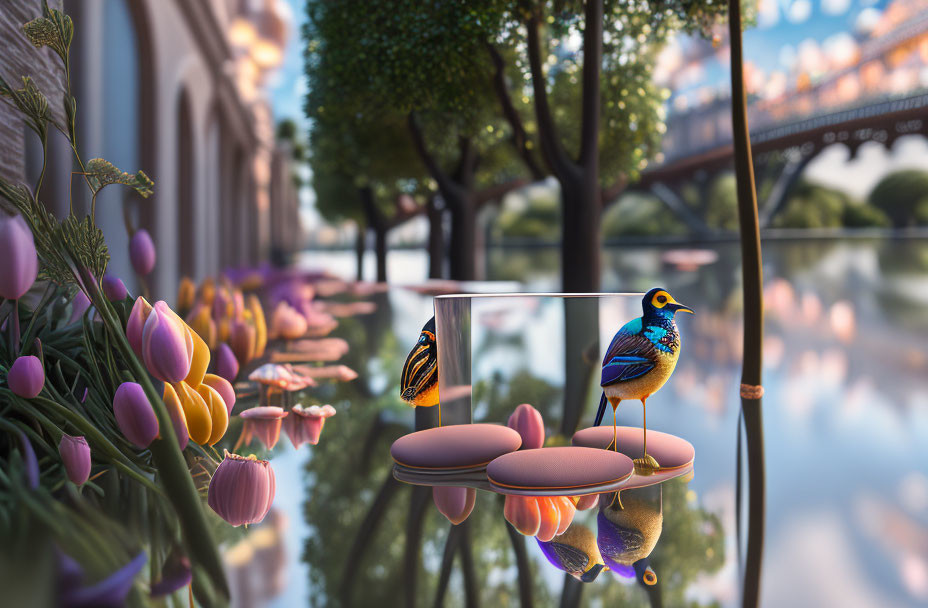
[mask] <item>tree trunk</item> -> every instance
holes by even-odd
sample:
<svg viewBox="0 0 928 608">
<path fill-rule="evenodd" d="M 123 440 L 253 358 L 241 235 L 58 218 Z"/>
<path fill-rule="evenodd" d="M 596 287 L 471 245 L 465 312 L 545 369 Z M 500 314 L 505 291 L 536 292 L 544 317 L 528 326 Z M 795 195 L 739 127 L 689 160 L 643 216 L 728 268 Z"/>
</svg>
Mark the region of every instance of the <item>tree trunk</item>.
<svg viewBox="0 0 928 608">
<path fill-rule="evenodd" d="M 377 282 L 387 282 L 387 228 L 380 226 L 375 228 L 375 247 L 377 270 Z"/>
<path fill-rule="evenodd" d="M 356 262 L 356 281 L 363 281 L 363 265 L 366 246 L 366 228 L 361 222 L 357 222 L 357 231 L 355 244 Z"/>
<path fill-rule="evenodd" d="M 468 195 L 458 195 L 453 203 L 449 202 L 451 221 L 450 246 L 449 250 L 450 272 L 450 278 L 454 280 L 465 281 L 475 280 L 476 207 Z"/>
<path fill-rule="evenodd" d="M 429 259 L 429 279 L 443 279 L 444 251 L 443 215 L 443 210 L 435 195 L 428 200 L 426 209 L 429 222 L 428 251 Z"/>
<path fill-rule="evenodd" d="M 600 287 L 600 190 L 597 182 L 587 171 L 579 172 L 575 178 L 561 180 L 562 214 L 561 270 L 562 282 L 562 291 L 568 293 L 597 292 Z"/>
</svg>

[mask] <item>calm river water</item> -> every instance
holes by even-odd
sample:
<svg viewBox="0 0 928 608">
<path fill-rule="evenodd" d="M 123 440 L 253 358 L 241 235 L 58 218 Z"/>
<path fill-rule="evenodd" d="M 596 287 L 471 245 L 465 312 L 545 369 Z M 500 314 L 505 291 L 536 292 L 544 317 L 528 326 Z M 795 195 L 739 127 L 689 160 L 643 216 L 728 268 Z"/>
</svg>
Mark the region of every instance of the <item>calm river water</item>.
<svg viewBox="0 0 928 608">
<path fill-rule="evenodd" d="M 764 606 L 924 606 L 928 599 L 928 241 L 830 240 L 766 242 L 764 249 L 766 297 L 764 410 L 768 502 L 762 589 Z M 416 552 L 405 549 L 415 503 L 410 485 L 390 485 L 390 442 L 413 428 L 413 412 L 398 399 L 401 363 L 433 309 L 431 299 L 400 286 L 374 298 L 379 307 L 373 315 L 343 319 L 333 335 L 345 338 L 352 348 L 342 361 L 361 375 L 352 383 L 324 386 L 303 396 L 303 401 L 331 403 L 339 413 L 326 424 L 320 445 L 296 452 L 282 439 L 271 460 L 279 482 L 275 521 L 284 545 L 253 554 L 251 560 L 264 560 L 260 586 L 238 581 L 237 604 L 279 606 L 328 605 L 347 600 L 350 605 L 434 605 L 448 524 L 428 499 Z M 737 244 L 724 244 L 668 263 L 665 246 L 612 249 L 604 254 L 604 291 L 643 291 L 660 284 L 699 313 L 679 321 L 684 347 L 675 375 L 648 403 L 648 427 L 680 435 L 696 447 L 695 477 L 689 482 L 678 480 L 663 485 L 663 532 L 649 560 L 658 576 L 663 605 L 736 605 L 740 594 L 735 535 L 735 474 L 740 364 L 740 271 Z M 519 606 L 517 571 L 498 496 L 478 491 L 477 505 L 467 524 L 472 557 L 457 556 L 444 605 L 463 606 L 469 585 L 482 606 Z M 558 428 L 561 403 L 557 385 L 535 375 L 532 333 L 544 335 L 545 326 L 527 326 L 524 338 L 508 345 L 509 362 L 495 389 L 484 395 L 477 417 L 500 423 L 519 402 L 530 401 L 543 413 L 550 435 Z M 506 250 L 488 252 L 487 278 L 520 281 L 527 292 L 557 289 L 557 253 L 553 250 Z M 583 585 L 581 606 L 649 606 L 654 599 L 632 580 L 605 571 L 592 583 Z M 547 563 L 534 539 L 527 542 L 534 606 L 559 605 L 565 575 Z M 391 279 L 399 285 L 423 280 L 427 261 L 421 252 L 399 251 L 390 255 Z M 302 265 L 335 270 L 350 278 L 355 263 L 351 252 L 308 252 Z M 619 409 L 619 424 L 640 425 L 641 410 L 636 404 Z M 591 398 L 580 427 L 591 425 L 597 402 Z M 577 514 L 595 530 L 595 513 Z M 419 556 L 410 567 L 407 552 Z"/>
</svg>

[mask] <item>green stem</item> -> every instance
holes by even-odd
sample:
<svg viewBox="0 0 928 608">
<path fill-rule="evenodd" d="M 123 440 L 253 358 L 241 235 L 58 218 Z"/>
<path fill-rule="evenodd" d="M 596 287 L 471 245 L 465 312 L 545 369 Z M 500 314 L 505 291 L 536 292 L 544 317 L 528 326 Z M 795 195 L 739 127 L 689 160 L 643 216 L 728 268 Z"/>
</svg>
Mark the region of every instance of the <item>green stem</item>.
<svg viewBox="0 0 928 608">
<path fill-rule="evenodd" d="M 199 497 L 174 433 L 165 432 L 160 439 L 153 442 L 150 449 L 164 486 L 180 521 L 188 554 L 194 560 L 200 564 L 220 597 L 217 601 L 224 602 L 230 596 L 221 561 Z M 108 300 L 102 295 L 96 283 L 86 276 L 84 283 L 116 346 L 120 350 L 132 373 L 142 387 L 155 412 L 160 429 L 173 429 L 171 419 L 159 393 L 155 388 L 148 373 L 131 348 L 123 330 L 117 320 Z M 212 589 L 197 590 L 197 595 L 212 603 L 213 596 Z M 200 579 L 203 583 L 208 579 Z"/>
</svg>

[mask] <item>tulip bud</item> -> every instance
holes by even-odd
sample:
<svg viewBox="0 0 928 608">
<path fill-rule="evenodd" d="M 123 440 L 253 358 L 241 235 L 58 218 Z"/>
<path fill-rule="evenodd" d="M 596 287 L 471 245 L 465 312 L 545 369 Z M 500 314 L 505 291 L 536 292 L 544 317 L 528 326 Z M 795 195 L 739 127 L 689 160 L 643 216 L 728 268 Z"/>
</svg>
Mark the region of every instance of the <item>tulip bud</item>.
<svg viewBox="0 0 928 608">
<path fill-rule="evenodd" d="M 178 311 L 188 311 L 192 309 L 194 305 L 196 293 L 196 287 L 194 283 L 190 278 L 185 276 L 181 280 L 178 288 L 177 303 L 176 307 Z"/>
<path fill-rule="evenodd" d="M 200 394 L 184 382 L 173 385 L 165 384 L 165 394 L 167 399 L 169 395 L 167 386 L 172 386 L 172 392 L 176 393 L 176 397 L 180 402 L 185 418 L 186 425 L 190 439 L 201 445 L 208 443 L 212 433 L 212 416 L 208 405 Z"/>
<path fill-rule="evenodd" d="M 229 381 L 222 377 L 214 374 L 206 374 L 203 379 L 203 383 L 217 391 L 220 395 L 227 409 L 228 414 L 231 416 L 236 399 L 234 388 Z"/>
<path fill-rule="evenodd" d="M 19 356 L 13 363 L 8 371 L 7 380 L 10 389 L 14 394 L 27 399 L 35 398 L 40 394 L 44 386 L 45 376 L 42 364 L 37 356 Z"/>
<path fill-rule="evenodd" d="M 580 496 L 576 498 L 576 510 L 587 510 L 597 506 L 599 502 L 599 494 L 592 494 L 590 495 Z"/>
<path fill-rule="evenodd" d="M 256 332 L 254 327 L 244 321 L 236 321 L 232 323 L 229 340 L 229 344 L 238 362 L 240 367 L 246 366 L 252 359 L 255 351 L 256 337 Z"/>
<path fill-rule="evenodd" d="M 152 307 L 145 298 L 140 296 L 136 300 L 132 308 L 127 322 L 126 333 L 128 341 L 133 350 L 139 358 L 143 358 L 142 352 L 143 334 L 144 326 L 152 310 Z"/>
<path fill-rule="evenodd" d="M 249 444 L 253 436 L 257 436 L 267 449 L 273 449 L 279 439 L 283 418 L 288 415 L 282 408 L 274 406 L 260 406 L 242 412 L 239 416 L 244 420 L 242 444 Z"/>
<path fill-rule="evenodd" d="M 564 533 L 572 521 L 575 513 L 575 507 L 573 501 L 568 497 L 538 497 L 511 495 L 506 495 L 504 506 L 504 518 L 521 533 L 528 536 L 534 536 L 546 543 L 556 536 Z"/>
<path fill-rule="evenodd" d="M 275 475 L 268 461 L 256 459 L 253 455 L 247 458 L 226 452 L 224 460 L 217 468 L 210 481 L 208 492 L 208 504 L 220 517 L 233 526 L 258 523 L 264 519 L 273 501 L 276 489 Z"/>
<path fill-rule="evenodd" d="M 507 426 L 517 431 L 522 439 L 522 444 L 521 449 L 533 449 L 540 448 L 544 445 L 545 433 L 544 424 L 541 414 L 532 406 L 524 403 L 518 406 L 507 422 Z"/>
<path fill-rule="evenodd" d="M 226 343 L 221 343 L 217 349 L 216 358 L 216 374 L 230 382 L 234 382 L 239 372 L 239 364 L 231 348 Z"/>
<path fill-rule="evenodd" d="M 87 481 L 89 477 L 91 469 L 91 454 L 89 446 L 86 440 L 83 436 L 73 437 L 63 433 L 59 445 L 59 453 L 62 459 L 69 480 L 76 485 L 80 485 Z"/>
<path fill-rule="evenodd" d="M 284 421 L 284 426 L 287 434 L 295 448 L 299 448 L 302 444 L 307 443 L 317 446 L 326 419 L 335 415 L 336 411 L 331 405 L 304 407 L 298 404 L 292 408 L 289 416 Z"/>
<path fill-rule="evenodd" d="M 161 579 L 156 582 L 152 582 L 150 588 L 150 595 L 153 599 L 166 596 L 189 585 L 192 580 L 192 570 L 189 558 L 180 551 L 178 547 L 173 548 L 161 569 Z"/>
<path fill-rule="evenodd" d="M 169 414 L 178 444 L 181 450 L 187 447 L 190 438 L 185 413 L 179 397 L 176 392 L 170 384 L 164 383 L 163 401 Z"/>
<path fill-rule="evenodd" d="M 212 306 L 216 292 L 215 281 L 211 278 L 206 278 L 201 284 L 199 290 L 199 298 L 206 306 Z"/>
<path fill-rule="evenodd" d="M 433 501 L 440 512 L 454 525 L 458 525 L 467 519 L 474 507 L 475 502 L 476 492 L 474 488 L 443 486 L 433 486 Z"/>
<path fill-rule="evenodd" d="M 210 358 L 210 351 L 205 341 L 195 332 L 190 331 L 190 335 L 193 341 L 193 354 L 191 360 L 190 370 L 184 381 L 192 387 L 197 387 L 201 384 L 209 364 Z"/>
<path fill-rule="evenodd" d="M 156 251 L 155 246 L 149 233 L 144 229 L 140 229 L 135 232 L 132 237 L 130 242 L 129 249 L 130 261 L 136 273 L 143 276 L 147 275 L 153 270 L 156 260 Z"/>
<path fill-rule="evenodd" d="M 174 313 L 164 301 L 157 301 L 144 325 L 142 339 L 142 352 L 144 363 L 151 374 L 164 382 L 176 383 L 185 379 L 190 372 L 194 346 L 191 332 L 184 322 Z"/>
<path fill-rule="evenodd" d="M 285 302 L 280 302 L 274 310 L 271 320 L 271 327 L 270 332 L 272 336 L 287 339 L 295 339 L 303 336 L 308 331 L 308 326 L 306 318 L 295 309 L 290 306 Z"/>
<path fill-rule="evenodd" d="M 30 288 L 36 279 L 38 271 L 38 259 L 32 232 L 21 215 L 9 216 L 4 211 L 0 211 L 0 265 L 0 296 L 6 299 L 16 300 L 22 297 Z"/>
<path fill-rule="evenodd" d="M 111 275 L 105 275 L 102 281 L 103 290 L 108 300 L 115 302 L 124 300 L 128 296 L 128 292 L 126 286 L 118 277 Z"/>
<path fill-rule="evenodd" d="M 261 357 L 264 353 L 267 343 L 268 333 L 265 316 L 260 301 L 256 295 L 250 294 L 247 300 L 247 309 L 251 312 L 252 318 L 256 331 L 255 357 Z"/>
<path fill-rule="evenodd" d="M 78 290 L 72 300 L 72 311 L 69 323 L 73 323 L 81 318 L 85 312 L 91 305 L 91 303 L 89 299 L 83 291 Z"/>
<path fill-rule="evenodd" d="M 210 413 L 211 423 L 211 429 L 210 436 L 207 442 L 209 445 L 213 445 L 221 439 L 227 430 L 229 419 L 228 410 L 220 394 L 213 388 L 205 384 L 200 384 L 196 389 L 207 405 Z"/>
<path fill-rule="evenodd" d="M 147 448 L 158 435 L 159 427 L 157 419 L 150 403 L 141 386 L 133 382 L 124 382 L 117 389 L 114 397 L 113 404 L 117 424 L 124 436 L 132 443 L 140 448 Z"/>
<path fill-rule="evenodd" d="M 214 348 L 216 343 L 217 333 L 216 325 L 210 315 L 209 307 L 201 304 L 193 308 L 188 315 L 186 321 L 191 329 L 200 336 L 210 349 Z"/>
</svg>

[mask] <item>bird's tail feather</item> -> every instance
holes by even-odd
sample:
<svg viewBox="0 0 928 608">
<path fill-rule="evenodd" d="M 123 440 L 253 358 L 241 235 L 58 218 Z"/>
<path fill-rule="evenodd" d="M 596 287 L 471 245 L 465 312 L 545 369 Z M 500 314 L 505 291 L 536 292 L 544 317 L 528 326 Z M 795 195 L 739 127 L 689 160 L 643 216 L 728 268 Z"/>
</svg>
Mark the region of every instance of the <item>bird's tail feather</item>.
<svg viewBox="0 0 928 608">
<path fill-rule="evenodd" d="M 600 401 L 598 410 L 594 422 L 594 426 L 599 426 L 604 418 L 607 400 L 603 391 Z"/>
</svg>

